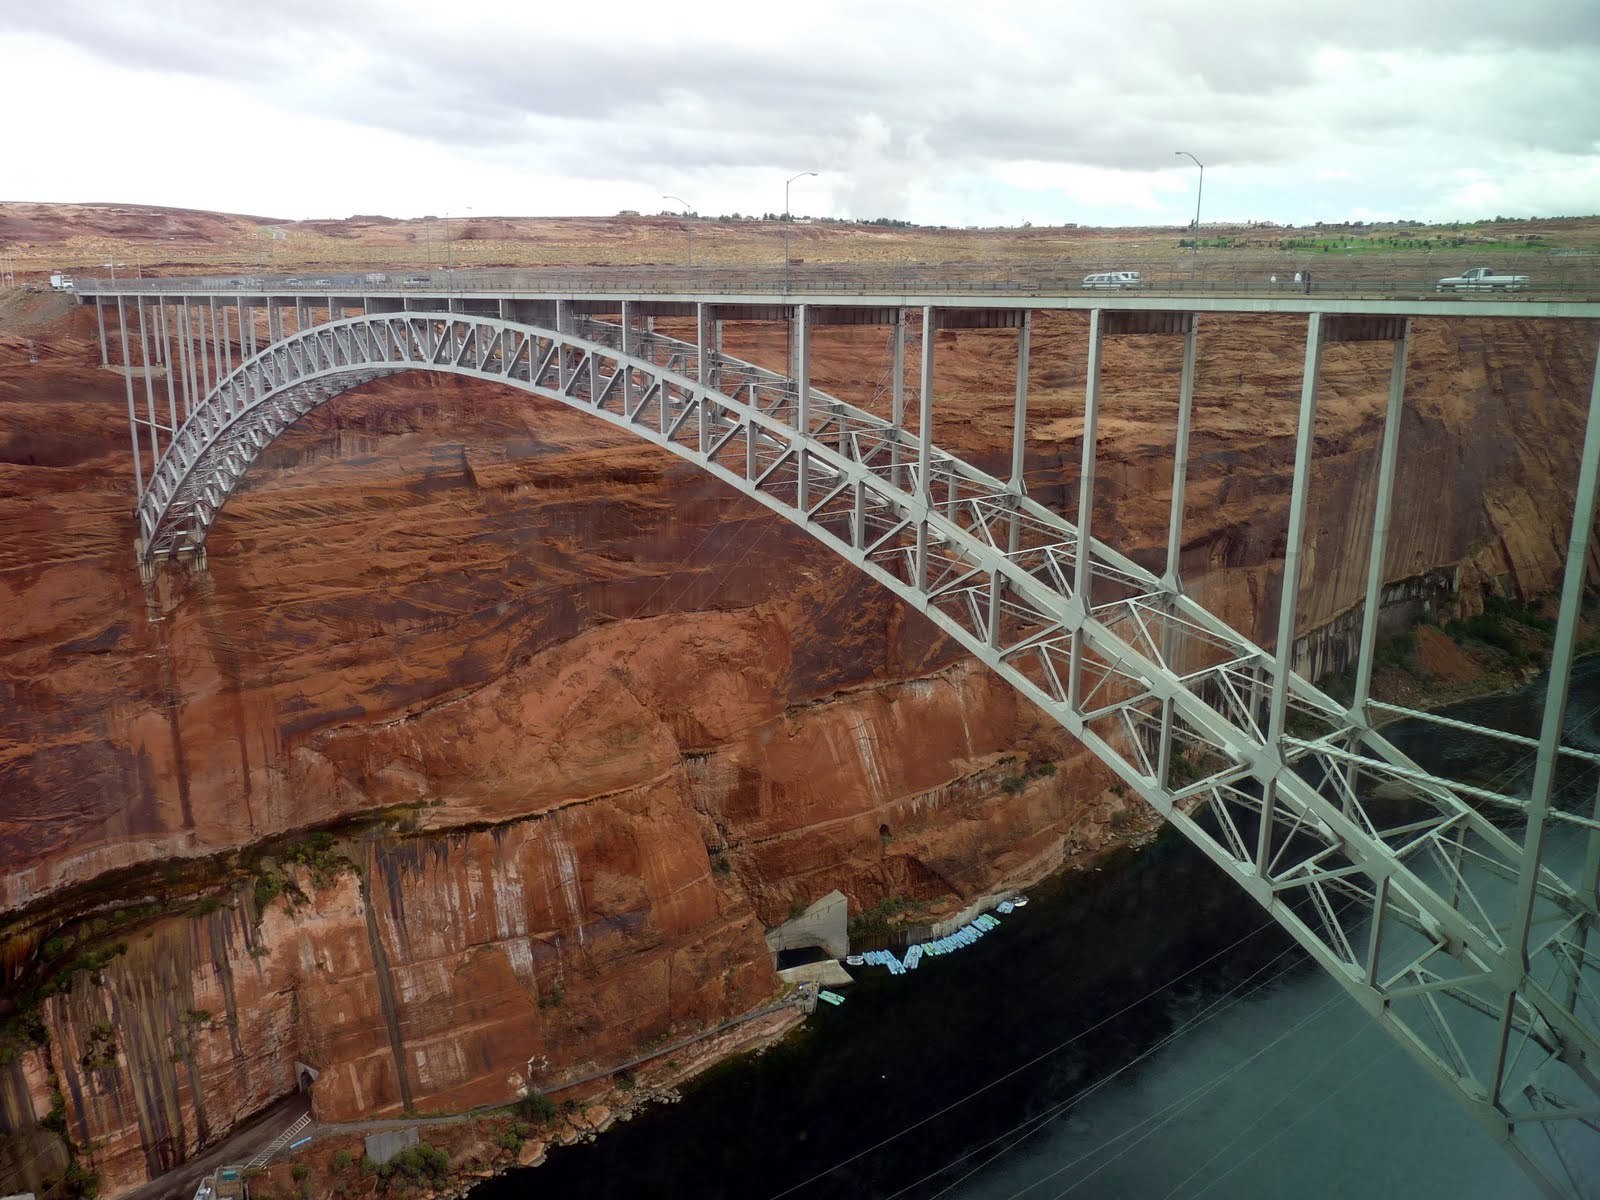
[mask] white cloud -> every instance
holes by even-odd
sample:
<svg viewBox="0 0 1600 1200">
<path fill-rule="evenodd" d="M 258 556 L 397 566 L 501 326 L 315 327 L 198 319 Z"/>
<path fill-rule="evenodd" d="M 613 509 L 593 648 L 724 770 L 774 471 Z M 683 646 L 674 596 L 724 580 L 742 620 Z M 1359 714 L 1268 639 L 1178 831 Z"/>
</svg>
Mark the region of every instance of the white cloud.
<svg viewBox="0 0 1600 1200">
<path fill-rule="evenodd" d="M 381 211 L 398 217 L 445 209 L 557 214 L 658 208 L 663 191 L 688 196 L 702 213 L 776 211 L 789 174 L 819 171 L 796 185 L 795 211 L 844 216 L 898 215 L 953 224 L 1022 220 L 1184 224 L 1192 215 L 1192 175 L 1171 165 L 1180 146 L 1206 161 L 1206 219 L 1336 220 L 1363 211 L 1440 218 L 1597 209 L 1594 80 L 1600 73 L 1600 20 L 1590 0 L 1529 0 L 1508 20 L 1498 0 L 1457 0 L 1445 22 L 1423 5 L 1349 0 L 1336 22 L 1308 22 L 1302 9 L 1268 0 L 1131 0 L 1121 5 L 992 3 L 979 21 L 968 3 L 813 4 L 768 23 L 725 1 L 678 11 L 615 1 L 602 9 L 465 0 L 443 9 L 421 0 L 283 0 L 256 16 L 220 0 L 0 1 L 0 44 L 13 94 L 42 99 L 10 125 L 9 188 L 16 199 L 121 199 L 298 217 Z"/>
</svg>

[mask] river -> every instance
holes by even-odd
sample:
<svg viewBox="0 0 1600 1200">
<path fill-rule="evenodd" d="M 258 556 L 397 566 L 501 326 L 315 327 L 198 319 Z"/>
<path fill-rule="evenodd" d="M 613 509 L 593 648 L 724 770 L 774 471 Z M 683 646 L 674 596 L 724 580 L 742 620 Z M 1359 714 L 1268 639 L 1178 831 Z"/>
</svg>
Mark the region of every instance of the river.
<svg viewBox="0 0 1600 1200">
<path fill-rule="evenodd" d="M 804 1028 L 764 1054 L 723 1064 L 686 1087 L 682 1104 L 650 1109 L 589 1145 L 553 1150 L 545 1166 L 512 1173 L 475 1189 L 472 1200 L 515 1200 L 535 1196 L 671 1200 L 759 1200 L 789 1197 L 891 1200 L 1058 1200 L 1062 1197 L 1224 1198 L 1343 1197 L 1374 1194 L 1504 1200 L 1537 1195 L 1531 1184 L 1458 1105 L 1196 849 L 1170 831 L 1145 848 L 1116 854 L 1096 870 L 1066 874 L 1032 891 L 1032 902 L 975 945 L 898 978 L 865 968 L 841 1009 L 823 1005 Z M 1530 754 L 1409 723 L 1385 731 L 1415 758 L 1449 761 L 1512 792 L 1532 775 Z M 1543 688 L 1536 683 L 1518 693 L 1454 706 L 1449 715 L 1536 736 Z M 1600 658 L 1578 664 L 1569 704 L 1569 737 L 1599 749 Z"/>
</svg>

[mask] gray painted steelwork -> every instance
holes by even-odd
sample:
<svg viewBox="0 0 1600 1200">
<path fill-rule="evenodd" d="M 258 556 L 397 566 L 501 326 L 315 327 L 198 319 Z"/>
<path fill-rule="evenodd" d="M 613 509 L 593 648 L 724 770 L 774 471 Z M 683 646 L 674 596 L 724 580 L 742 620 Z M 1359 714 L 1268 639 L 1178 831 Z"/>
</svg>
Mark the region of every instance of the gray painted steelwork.
<svg viewBox="0 0 1600 1200">
<path fill-rule="evenodd" d="M 1600 462 L 1600 366 L 1594 376 L 1555 645 L 1553 673 L 1532 795 L 1524 798 L 1433 776 L 1408 759 L 1375 726 L 1394 709 L 1369 698 L 1410 329 L 1417 304 L 1371 305 L 1354 314 L 1323 300 L 1310 307 L 1277 650 L 1259 648 L 1185 594 L 1178 563 L 1194 384 L 1196 313 L 1225 310 L 1212 301 L 1165 308 L 1111 297 L 1092 305 L 1079 511 L 1070 522 L 1026 496 L 1021 471 L 1027 411 L 1027 371 L 1018 369 L 1009 481 L 997 480 L 933 443 L 936 329 L 977 325 L 1018 329 L 1019 362 L 1027 358 L 1030 305 L 906 307 L 891 299 L 760 303 L 762 318 L 789 318 L 791 371 L 803 382 L 810 372 L 809 330 L 829 317 L 887 322 L 899 372 L 908 320 L 920 316 L 923 347 L 916 432 L 904 428 L 905 383 L 895 380 L 890 421 L 719 351 L 721 320 L 745 315 L 750 299 L 703 298 L 671 311 L 695 318 L 695 341 L 677 341 L 652 329 L 658 299 L 500 296 L 492 314 L 397 309 L 377 298 L 233 297 L 247 348 L 264 306 L 269 344 L 234 368 L 213 323 L 218 383 L 194 376 L 208 361 L 204 320 L 195 346 L 180 350 L 188 417 L 175 434 L 155 417 L 144 306 L 191 306 L 195 293 L 127 289 L 116 301 L 137 467 L 141 432 L 168 440 L 147 478 L 139 469 L 141 553 L 148 559 L 202 550 L 209 529 L 255 457 L 296 419 L 342 391 L 396 372 L 426 369 L 499 382 L 581 409 L 685 458 L 794 523 L 921 612 L 1067 730 L 1241 885 L 1419 1062 L 1459 1097 L 1551 1197 L 1581 1195 L 1581 1164 L 1600 1161 L 1600 956 L 1594 933 L 1600 865 L 1600 800 L 1588 815 L 1551 803 L 1556 759 L 1593 759 L 1560 743 Z M 1322 346 L 1339 341 L 1392 341 L 1394 357 L 1373 513 L 1350 515 L 1373 529 L 1354 701 L 1340 703 L 1291 669 Z M 1160 576 L 1084 532 L 1093 507 L 1101 358 L 1107 339 L 1135 336 L 1183 339 L 1171 524 Z M 1560 825 L 1587 841 L 1583 863 L 1566 869 L 1546 855 L 1547 832 Z M 138 304 L 148 418 L 136 408 L 126 301 Z M 284 333 L 271 314 L 293 304 L 298 330 Z"/>
</svg>

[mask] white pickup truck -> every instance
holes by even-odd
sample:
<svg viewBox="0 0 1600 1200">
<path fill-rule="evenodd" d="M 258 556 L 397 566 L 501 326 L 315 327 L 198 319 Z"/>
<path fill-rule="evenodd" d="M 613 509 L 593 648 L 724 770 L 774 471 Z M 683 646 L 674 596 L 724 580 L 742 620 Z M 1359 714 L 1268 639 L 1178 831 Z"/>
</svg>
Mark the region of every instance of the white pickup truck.
<svg viewBox="0 0 1600 1200">
<path fill-rule="evenodd" d="M 1523 291 L 1529 286 L 1529 277 L 1525 275 L 1496 275 L 1490 268 L 1474 267 L 1463 272 L 1460 276 L 1441 279 L 1436 286 L 1436 291 L 1443 292 L 1468 291 Z"/>
</svg>

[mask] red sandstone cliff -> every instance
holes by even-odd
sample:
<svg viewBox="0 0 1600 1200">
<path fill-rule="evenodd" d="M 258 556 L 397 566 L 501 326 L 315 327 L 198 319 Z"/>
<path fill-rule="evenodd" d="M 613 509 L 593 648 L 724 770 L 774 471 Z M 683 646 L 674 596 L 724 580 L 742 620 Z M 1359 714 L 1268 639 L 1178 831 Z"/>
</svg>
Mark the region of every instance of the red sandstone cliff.
<svg viewBox="0 0 1600 1200">
<path fill-rule="evenodd" d="M 327 1120 L 509 1098 L 532 1060 L 535 1085 L 755 1006 L 776 989 L 760 935 L 792 906 L 840 886 L 859 910 L 892 895 L 949 907 L 1111 837 L 1106 777 L 1071 740 L 898 604 L 808 539 L 679 461 L 558 406 L 487 386 L 402 377 L 330 403 L 265 455 L 212 534 L 208 572 L 168 566 L 146 587 L 135 570 L 122 379 L 99 368 L 82 313 L 36 332 L 37 366 L 16 335 L 0 339 L 0 696 L 0 930 L 11 1003 L 87 948 L 124 946 L 33 1007 L 40 1019 L 0 1064 L 0 1175 L 37 1183 L 59 1159 L 28 1133 L 53 1107 L 112 1192 L 171 1166 L 295 1083 L 296 1060 L 320 1069 L 314 1103 Z M 1418 322 L 1390 577 L 1460 566 L 1468 584 L 1503 576 L 1526 595 L 1548 588 L 1558 571 L 1593 343 L 1575 326 Z M 1204 324 L 1184 575 L 1198 597 L 1261 641 L 1274 621 L 1301 353 L 1294 321 Z M 1353 562 L 1387 379 L 1386 347 L 1347 346 L 1328 351 L 1302 619 L 1311 628 L 1358 600 L 1365 560 Z M 1141 340 L 1110 345 L 1096 533 L 1134 551 L 1163 543 L 1178 362 L 1173 345 Z M 1014 334 L 941 334 L 938 440 L 995 467 L 1006 456 Z M 1076 494 L 1084 331 L 1081 318 L 1051 317 L 1035 326 L 1030 488 L 1046 504 Z M 817 386 L 883 410 L 884 336 L 827 327 L 818 332 Z M 781 333 L 734 326 L 728 350 L 781 366 Z M 234 853 L 314 826 L 339 834 L 318 860 L 294 837 L 249 862 Z M 1000 784 L 1047 760 L 1060 768 L 1017 789 Z M 280 877 L 305 893 L 272 897 Z"/>
</svg>

